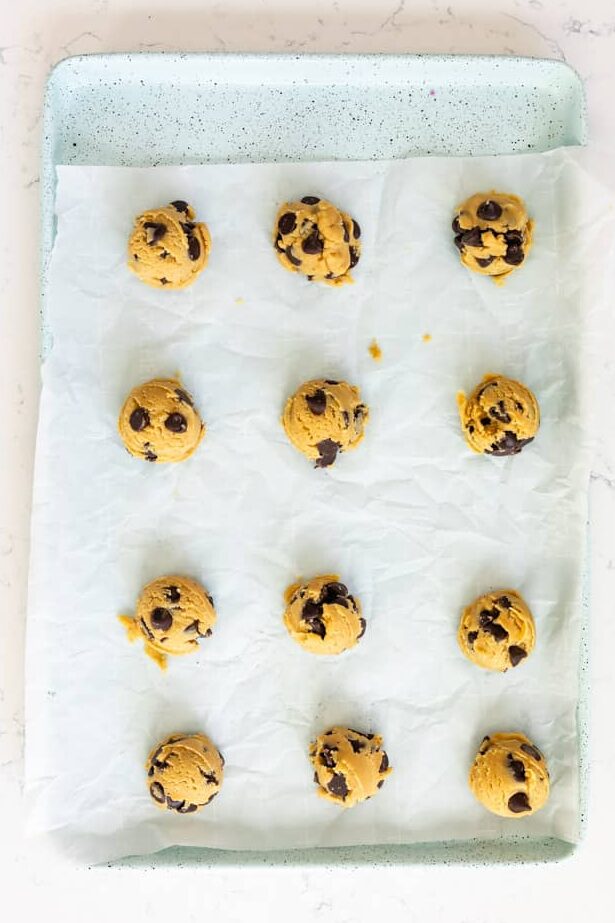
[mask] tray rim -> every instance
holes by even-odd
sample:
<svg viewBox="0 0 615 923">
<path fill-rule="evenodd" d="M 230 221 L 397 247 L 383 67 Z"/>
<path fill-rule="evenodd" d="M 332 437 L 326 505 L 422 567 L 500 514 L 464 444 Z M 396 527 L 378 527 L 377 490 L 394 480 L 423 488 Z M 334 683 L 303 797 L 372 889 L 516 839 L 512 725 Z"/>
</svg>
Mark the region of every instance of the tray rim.
<svg viewBox="0 0 615 923">
<path fill-rule="evenodd" d="M 588 527 L 581 591 L 581 631 L 579 647 L 579 694 L 576 711 L 579 752 L 579 841 L 574 843 L 555 837 L 533 837 L 529 835 L 514 835 L 488 840 L 478 838 L 432 841 L 408 844 L 381 844 L 366 846 L 300 848 L 284 850 L 235 850 L 210 847 L 171 846 L 154 853 L 128 856 L 99 865 L 133 868 L 183 864 L 209 867 L 304 866 L 346 867 L 412 865 L 427 864 L 485 866 L 500 864 L 538 864 L 561 861 L 574 855 L 582 842 L 587 824 L 589 703 L 589 574 L 590 552 Z M 425 65 L 426 73 L 433 67 L 458 67 L 470 63 L 489 70 L 513 66 L 535 75 L 541 67 L 548 75 L 565 74 L 575 95 L 573 136 L 577 145 L 587 144 L 587 104 L 584 84 L 580 76 L 567 62 L 556 59 L 526 56 L 454 54 L 307 52 L 297 53 L 271 52 L 109 52 L 69 56 L 56 63 L 48 72 L 44 92 L 41 164 L 40 312 L 41 316 L 41 363 L 50 342 L 44 312 L 47 270 L 55 235 L 55 171 L 53 95 L 65 72 L 80 66 L 90 69 L 102 63 L 143 61 L 198 65 L 244 62 L 250 64 L 278 64 L 317 59 L 325 66 L 339 65 L 412 66 Z M 452 152 L 433 156 L 456 156 Z"/>
</svg>

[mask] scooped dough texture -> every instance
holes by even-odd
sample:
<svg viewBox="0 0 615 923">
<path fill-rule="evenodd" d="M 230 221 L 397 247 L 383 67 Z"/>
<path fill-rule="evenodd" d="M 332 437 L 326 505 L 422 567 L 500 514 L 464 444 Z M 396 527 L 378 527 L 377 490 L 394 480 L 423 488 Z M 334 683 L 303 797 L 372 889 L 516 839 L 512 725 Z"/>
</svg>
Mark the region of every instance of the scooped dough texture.
<svg viewBox="0 0 615 923">
<path fill-rule="evenodd" d="M 323 282 L 334 287 L 353 281 L 349 271 L 359 261 L 361 249 L 359 225 L 352 217 L 341 211 L 328 201 L 312 196 L 306 196 L 299 202 L 286 202 L 278 209 L 273 235 L 274 245 L 279 261 L 289 271 L 302 273 L 311 281 Z"/>
<path fill-rule="evenodd" d="M 127 397 L 120 414 L 118 426 L 120 435 L 128 451 L 133 455 L 151 462 L 163 463 L 183 461 L 193 454 L 205 434 L 205 427 L 193 403 L 192 397 L 184 390 L 177 379 L 155 379 L 134 388 Z"/>
<path fill-rule="evenodd" d="M 135 616 L 119 616 L 120 620 L 126 629 L 129 640 L 144 639 L 146 652 L 164 669 L 168 655 L 182 655 L 196 652 L 200 638 L 210 636 L 217 617 L 211 597 L 201 585 L 189 578 L 172 575 L 158 578 L 144 587 L 138 600 Z"/>
<path fill-rule="evenodd" d="M 521 663 L 533 650 L 535 643 L 535 627 L 532 615 L 524 600 L 513 590 L 500 590 L 479 597 L 463 610 L 458 632 L 458 643 L 465 656 L 480 667 L 491 670 L 504 671 Z"/>
<path fill-rule="evenodd" d="M 529 218 L 523 201 L 515 195 L 492 191 L 473 195 L 458 207 L 453 223 L 455 243 L 459 250 L 462 263 L 475 272 L 491 276 L 500 285 L 512 271 L 521 265 L 532 245 L 533 221 Z"/>
<path fill-rule="evenodd" d="M 218 750 L 205 735 L 198 733 L 192 735 L 174 734 L 161 743 L 150 753 L 146 764 L 148 788 L 152 799 L 159 808 L 175 811 L 181 814 L 194 813 L 210 803 L 220 790 L 222 785 L 224 760 Z"/>
<path fill-rule="evenodd" d="M 318 467 L 328 467 L 334 463 L 338 453 L 355 448 L 363 437 L 369 414 L 367 406 L 361 402 L 359 389 L 347 383 L 322 379 L 304 382 L 286 402 L 282 420 L 285 431 L 292 444 Z"/>
<path fill-rule="evenodd" d="M 318 737 L 310 746 L 309 756 L 315 770 L 314 781 L 318 783 L 318 795 L 342 807 L 351 807 L 373 796 L 383 784 L 386 777 L 392 772 L 386 752 L 382 748 L 382 739 L 379 735 L 367 734 L 343 727 L 336 726 Z"/>
<path fill-rule="evenodd" d="M 484 738 L 469 774 L 469 785 L 474 795 L 489 811 L 503 817 L 518 818 L 535 812 L 544 806 L 549 796 L 550 784 L 548 769 L 543 755 L 523 733 L 497 733 Z"/>
<path fill-rule="evenodd" d="M 317 576 L 304 583 L 295 583 L 287 588 L 285 595 L 287 605 L 284 615 L 284 623 L 291 637 L 304 649 L 315 654 L 338 654 L 355 646 L 365 632 L 366 624 L 361 615 L 360 603 L 348 591 L 337 575 Z"/>
<path fill-rule="evenodd" d="M 462 427 L 468 445 L 476 452 L 500 456 L 516 454 L 535 438 L 540 422 L 539 406 L 533 393 L 520 382 L 497 375 L 490 374 L 484 377 L 467 399 L 464 393 L 459 393 L 457 398 Z"/>
<path fill-rule="evenodd" d="M 191 284 L 207 264 L 211 247 L 211 240 L 207 226 L 203 223 L 195 223 L 195 211 L 186 202 L 178 200 L 167 206 L 148 210 L 137 217 L 128 244 L 128 266 L 144 282 L 153 287 L 169 289 L 181 289 Z"/>
</svg>

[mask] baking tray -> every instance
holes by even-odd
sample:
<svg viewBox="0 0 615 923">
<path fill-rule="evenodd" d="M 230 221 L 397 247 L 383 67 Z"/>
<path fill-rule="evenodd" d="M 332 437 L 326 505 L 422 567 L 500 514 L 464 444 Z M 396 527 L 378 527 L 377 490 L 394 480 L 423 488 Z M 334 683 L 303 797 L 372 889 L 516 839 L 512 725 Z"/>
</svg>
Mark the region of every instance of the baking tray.
<svg viewBox="0 0 615 923">
<path fill-rule="evenodd" d="M 159 54 L 139 53 L 69 57 L 54 68 L 48 80 L 44 105 L 42 180 L 42 355 L 49 347 L 50 335 L 45 322 L 46 273 L 55 234 L 55 167 L 60 164 L 146 166 L 201 163 L 386 159 L 423 155 L 486 155 L 544 151 L 561 146 L 583 144 L 586 139 L 586 111 L 582 81 L 571 68 L 559 61 L 494 56 Z M 573 853 L 575 846 L 560 839 L 513 835 L 495 840 L 458 840 L 435 843 L 260 852 L 209 849 L 171 848 L 151 856 L 128 858 L 117 865 L 326 865 L 530 862 L 559 860 Z M 585 818 L 587 727 L 587 596 L 584 592 L 580 666 L 579 731 L 582 827 Z"/>
</svg>

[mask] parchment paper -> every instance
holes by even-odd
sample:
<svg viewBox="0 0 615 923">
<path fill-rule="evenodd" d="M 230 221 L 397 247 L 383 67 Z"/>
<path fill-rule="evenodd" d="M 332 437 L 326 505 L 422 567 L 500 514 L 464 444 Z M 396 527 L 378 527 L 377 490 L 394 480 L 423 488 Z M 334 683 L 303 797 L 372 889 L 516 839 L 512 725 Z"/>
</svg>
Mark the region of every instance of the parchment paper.
<svg viewBox="0 0 615 923">
<path fill-rule="evenodd" d="M 47 834 L 72 854 L 92 862 L 182 844 L 259 849 L 423 841 L 523 833 L 577 839 L 579 822 L 576 718 L 588 455 L 582 416 L 585 375 L 583 336 L 589 310 L 600 302 L 600 264 L 614 225 L 599 189 L 582 174 L 576 151 L 471 159 L 424 158 L 401 162 L 255 165 L 141 169 L 66 167 L 58 168 L 57 234 L 48 281 L 48 317 L 54 345 L 45 362 L 35 476 L 27 667 L 27 787 L 31 833 Z M 334 291 L 282 271 L 272 251 L 270 232 L 278 203 L 306 194 L 328 197 L 355 216 L 363 228 L 363 253 L 354 284 Z M 219 624 L 196 656 L 172 659 L 166 675 L 126 638 L 116 615 L 131 611 L 143 583 L 172 571 L 202 579 L 216 600 Z M 214 236 L 210 267 L 190 289 L 177 293 L 148 289 L 125 268 L 125 245 L 134 214 L 177 198 L 189 199 Z M 145 465 L 126 454 L 116 434 L 117 413 L 129 388 L 148 378 L 180 373 L 209 427 L 195 457 L 176 466 Z M 468 193 L 494 188 L 523 195 L 536 222 L 536 243 L 526 265 L 501 288 L 461 267 L 452 242 L 451 212 Z M 357 382 L 372 412 L 364 443 L 329 470 L 317 471 L 287 443 L 279 419 L 284 399 L 305 379 L 323 376 Z M 482 735 L 506 729 L 525 731 L 547 754 L 553 793 L 544 811 L 513 823 L 493 817 L 473 799 L 465 779 Z M 492 459 L 471 454 L 460 434 L 454 395 L 470 388 L 488 371 L 524 380 L 537 394 L 543 414 L 539 437 L 519 458 Z M 337 658 L 315 658 L 292 644 L 281 622 L 284 588 L 298 577 L 336 571 L 362 601 L 369 628 L 357 649 Z M 317 798 L 306 751 L 311 738 L 335 722 L 382 734 L 395 771 L 376 798 L 345 812 Z M 152 744 L 173 731 L 210 734 L 227 759 L 221 796 L 199 815 L 179 816 L 154 809 L 146 789 L 143 763 Z M 537 621 L 537 648 L 527 662 L 503 675 L 483 672 L 461 657 L 455 638 L 460 609 L 477 594 L 499 586 L 521 590 Z M 379 364 L 367 352 L 374 337 L 383 351 Z"/>
</svg>

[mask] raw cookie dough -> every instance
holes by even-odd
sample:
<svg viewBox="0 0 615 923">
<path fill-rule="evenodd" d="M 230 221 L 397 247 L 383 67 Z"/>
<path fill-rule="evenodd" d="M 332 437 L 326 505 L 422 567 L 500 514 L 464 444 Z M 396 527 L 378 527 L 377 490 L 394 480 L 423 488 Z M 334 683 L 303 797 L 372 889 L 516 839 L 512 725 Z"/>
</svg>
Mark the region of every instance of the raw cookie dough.
<svg viewBox="0 0 615 923">
<path fill-rule="evenodd" d="M 503 817 L 514 818 L 526 816 L 542 808 L 548 799 L 550 787 L 549 773 L 543 755 L 523 733 L 495 733 L 484 738 L 469 773 L 469 785 L 474 795 L 489 811 Z"/>
<path fill-rule="evenodd" d="M 180 655 L 194 653 L 198 648 L 199 639 L 210 636 L 217 617 L 211 597 L 202 586 L 190 578 L 173 575 L 158 578 L 145 586 L 139 597 L 134 617 L 124 615 L 118 617 L 126 629 L 130 642 L 142 638 L 145 643 L 145 652 L 157 662 L 162 669 L 166 668 L 167 655 Z"/>
<path fill-rule="evenodd" d="M 348 728 L 336 726 L 318 737 L 310 746 L 309 756 L 315 770 L 314 780 L 318 785 L 318 795 L 343 807 L 351 807 L 373 796 L 383 784 L 386 777 L 392 772 L 386 752 L 382 748 L 382 739 L 379 735 L 366 734 Z"/>
<path fill-rule="evenodd" d="M 176 200 L 169 205 L 146 211 L 137 217 L 128 244 L 128 266 L 144 282 L 153 287 L 172 289 L 181 289 L 191 284 L 206 266 L 211 248 L 211 238 L 206 224 L 194 222 L 195 212 L 186 201 Z"/>
<path fill-rule="evenodd" d="M 323 282 L 329 285 L 337 286 L 354 281 L 349 272 L 359 261 L 361 249 L 360 239 L 361 229 L 354 219 L 327 201 L 313 196 L 305 196 L 301 201 L 284 203 L 278 210 L 273 235 L 274 245 L 279 261 L 289 271 L 302 273 L 311 281 Z"/>
<path fill-rule="evenodd" d="M 120 435 L 128 451 L 134 456 L 153 462 L 162 463 L 183 461 L 193 454 L 205 434 L 205 427 L 195 407 L 191 396 L 176 379 L 154 379 L 132 389 L 120 412 L 118 427 Z"/>
<path fill-rule="evenodd" d="M 535 625 L 531 612 L 520 595 L 513 590 L 501 590 L 478 597 L 463 610 L 458 631 L 458 643 L 464 655 L 474 663 L 486 669 L 504 672 L 510 667 L 515 667 L 531 653 L 535 644 Z"/>
<path fill-rule="evenodd" d="M 454 241 L 459 250 L 462 263 L 475 272 L 491 276 L 499 284 L 522 263 L 531 246 L 534 223 L 528 216 L 523 200 L 514 195 L 492 191 L 473 195 L 458 207 L 452 226 L 456 236 Z"/>
<path fill-rule="evenodd" d="M 286 609 L 284 613 L 284 623 L 291 637 L 304 649 L 315 654 L 338 654 L 355 646 L 365 632 L 366 622 L 362 617 L 360 604 L 348 591 L 337 575 L 317 576 L 304 583 L 300 582 L 289 586 L 285 593 Z"/>
<path fill-rule="evenodd" d="M 158 807 L 183 814 L 194 813 L 210 803 L 219 792 L 223 781 L 224 759 L 212 742 L 203 734 L 198 733 L 190 735 L 176 734 L 169 737 L 152 750 L 146 763 L 148 787 L 151 797 Z"/>
<path fill-rule="evenodd" d="M 334 463 L 338 453 L 352 449 L 362 440 L 369 414 L 367 406 L 360 401 L 359 389 L 343 381 L 316 379 L 303 383 L 287 401 L 283 413 L 282 422 L 287 435 L 292 444 L 309 459 L 315 461 L 315 467 L 328 467 Z"/>
<path fill-rule="evenodd" d="M 478 384 L 467 399 L 464 393 L 457 394 L 457 399 L 462 426 L 467 443 L 475 452 L 499 456 L 505 456 L 517 454 L 534 439 L 540 424 L 539 406 L 533 393 L 520 382 L 498 375 L 489 374 Z"/>
</svg>

